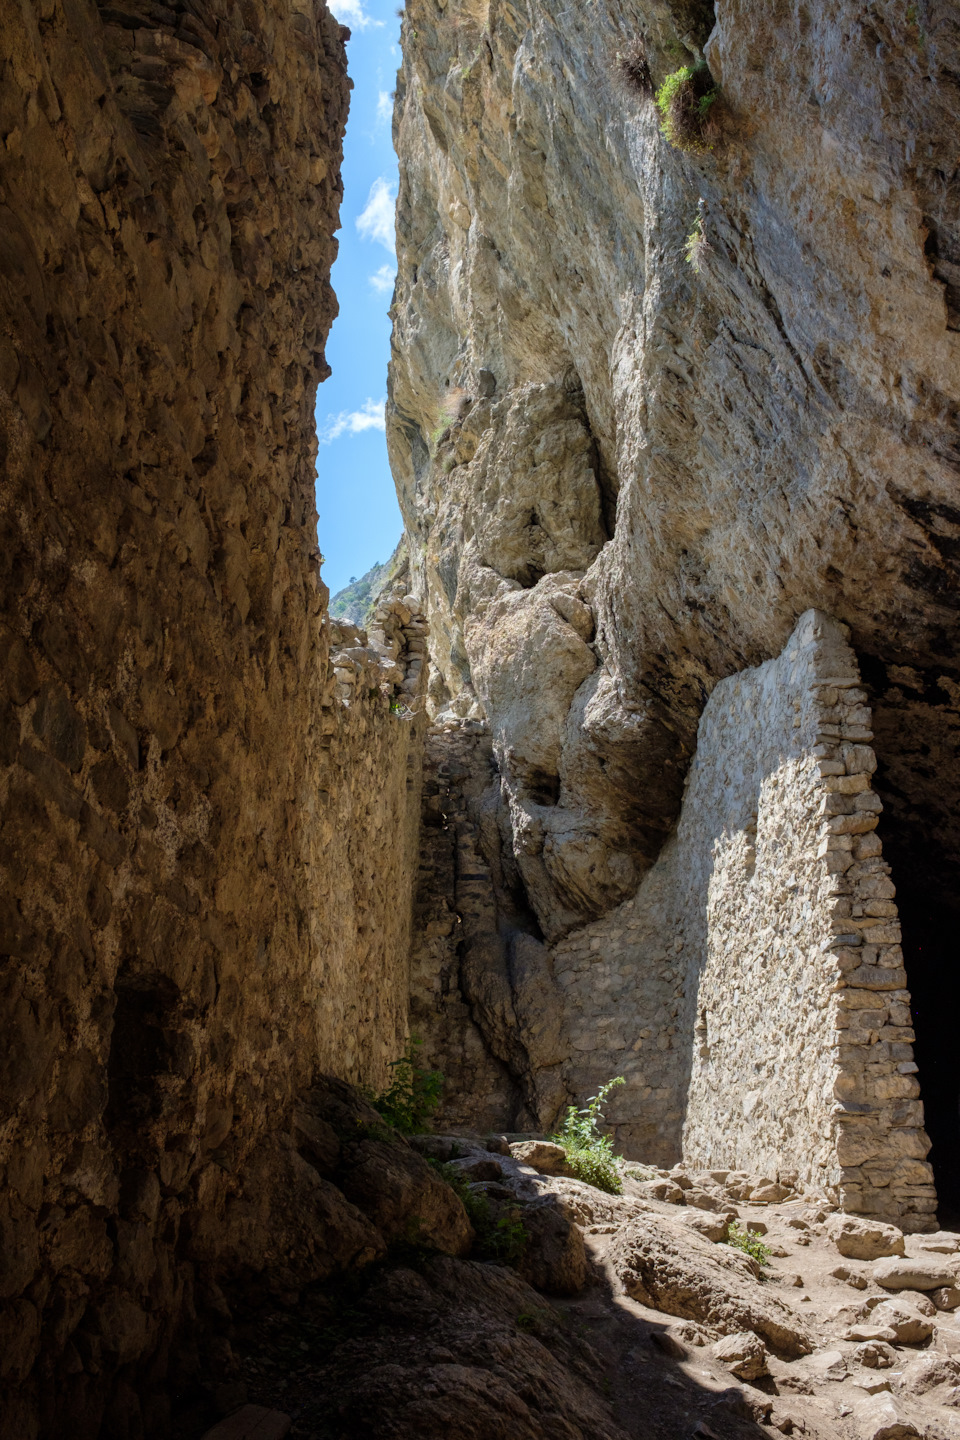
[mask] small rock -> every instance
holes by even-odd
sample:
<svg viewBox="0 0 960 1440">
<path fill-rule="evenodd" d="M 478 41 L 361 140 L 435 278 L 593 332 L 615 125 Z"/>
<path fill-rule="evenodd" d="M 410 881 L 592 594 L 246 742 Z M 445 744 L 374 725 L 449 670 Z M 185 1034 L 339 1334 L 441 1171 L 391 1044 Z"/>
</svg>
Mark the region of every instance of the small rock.
<svg viewBox="0 0 960 1440">
<path fill-rule="evenodd" d="M 854 1383 L 868 1394 L 872 1395 L 883 1392 L 891 1391 L 891 1380 L 887 1377 L 877 1375 L 867 1374 L 855 1379 Z"/>
<path fill-rule="evenodd" d="M 897 1227 L 868 1220 L 858 1216 L 839 1213 L 829 1217 L 826 1222 L 827 1234 L 842 1255 L 852 1259 L 873 1260 L 888 1256 L 904 1256 L 904 1235 Z"/>
<path fill-rule="evenodd" d="M 953 1311 L 960 1303 L 960 1289 L 955 1284 L 938 1288 L 929 1292 L 930 1298 L 938 1310 L 945 1311 Z"/>
<path fill-rule="evenodd" d="M 926 1235 L 921 1234 L 911 1237 L 911 1244 L 922 1251 L 936 1253 L 949 1254 L 956 1253 L 960 1248 L 960 1234 L 947 1231 L 941 1231 Z"/>
<path fill-rule="evenodd" d="M 740 1379 L 752 1381 L 767 1373 L 767 1350 L 762 1340 L 753 1332 L 745 1331 L 724 1337 L 712 1347 L 712 1352 L 718 1361 Z"/>
<path fill-rule="evenodd" d="M 855 1418 L 862 1440 L 912 1440 L 920 1435 L 918 1429 L 905 1415 L 899 1403 L 889 1394 L 882 1394 L 863 1401 L 855 1409 Z"/>
<path fill-rule="evenodd" d="M 726 1205 L 726 1198 L 697 1186 L 693 1186 L 685 1191 L 684 1197 L 686 1205 L 710 1212 L 715 1212 Z"/>
<path fill-rule="evenodd" d="M 856 1360 L 862 1365 L 868 1368 L 883 1369 L 890 1368 L 896 1363 L 897 1354 L 890 1344 L 877 1340 L 871 1340 L 858 1345 L 854 1353 Z"/>
<path fill-rule="evenodd" d="M 848 1374 L 846 1359 L 840 1351 L 834 1350 L 827 1350 L 814 1353 L 807 1361 L 807 1369 L 810 1374 L 819 1379 L 842 1382 Z"/>
<path fill-rule="evenodd" d="M 872 1270 L 872 1279 L 885 1289 L 893 1291 L 910 1290 L 925 1291 L 952 1286 L 955 1278 L 953 1269 L 944 1263 L 926 1259 L 892 1258 L 877 1261 Z"/>
<path fill-rule="evenodd" d="M 712 1242 L 717 1243 L 726 1239 L 729 1226 L 729 1219 L 727 1215 L 717 1215 L 694 1208 L 686 1210 L 682 1218 L 685 1225 Z"/>
<path fill-rule="evenodd" d="M 746 1228 L 749 1233 L 754 1234 L 758 1236 L 762 1236 L 768 1233 L 768 1227 L 765 1222 L 758 1220 L 747 1220 L 746 1224 Z"/>
<path fill-rule="evenodd" d="M 941 1397 L 941 1403 L 948 1406 L 956 1408 L 960 1408 L 960 1386 L 954 1386 Z"/>
<path fill-rule="evenodd" d="M 755 1204 L 775 1204 L 786 1198 L 790 1192 L 784 1187 L 777 1183 L 762 1184 L 752 1191 L 750 1195 L 750 1203 Z"/>
<path fill-rule="evenodd" d="M 845 1266 L 838 1266 L 830 1272 L 832 1277 L 844 1282 L 856 1289 L 860 1290 L 867 1289 L 868 1281 L 861 1273 L 851 1270 Z"/>
<path fill-rule="evenodd" d="M 904 1290 L 898 1293 L 898 1301 L 906 1302 L 921 1314 L 933 1318 L 937 1313 L 937 1308 L 929 1296 L 919 1291 Z"/>
<path fill-rule="evenodd" d="M 509 1157 L 511 1153 L 509 1143 L 505 1135 L 494 1135 L 486 1138 L 484 1142 L 486 1148 L 488 1152 L 498 1154 Z"/>
<path fill-rule="evenodd" d="M 684 1190 L 672 1181 L 663 1179 L 638 1183 L 637 1189 L 642 1196 L 671 1204 L 680 1205 L 684 1204 Z"/>
<path fill-rule="evenodd" d="M 797 1273 L 784 1275 L 784 1283 L 793 1288 L 802 1288 L 804 1284 L 803 1277 Z"/>
<path fill-rule="evenodd" d="M 566 1154 L 562 1146 L 552 1142 L 535 1140 L 510 1144 L 509 1150 L 515 1160 L 532 1168 L 542 1174 L 553 1175 L 567 1175 Z"/>
</svg>

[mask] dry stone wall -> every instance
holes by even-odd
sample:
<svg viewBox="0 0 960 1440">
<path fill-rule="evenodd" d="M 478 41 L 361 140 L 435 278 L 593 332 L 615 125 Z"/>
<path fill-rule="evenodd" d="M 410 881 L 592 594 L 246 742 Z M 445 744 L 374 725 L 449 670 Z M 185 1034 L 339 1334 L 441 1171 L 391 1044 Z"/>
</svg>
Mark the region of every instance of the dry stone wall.
<svg viewBox="0 0 960 1440">
<path fill-rule="evenodd" d="M 627 1080 L 611 1097 L 607 1113 L 618 1146 L 627 1157 L 647 1163 L 789 1175 L 854 1211 L 879 1216 L 911 1231 L 934 1227 L 936 1202 L 912 1046 L 914 1037 L 893 884 L 876 831 L 881 804 L 870 785 L 875 761 L 869 708 L 846 627 L 812 610 L 802 617 L 782 656 L 719 683 L 705 706 L 676 831 L 630 901 L 550 946 L 550 968 L 560 1013 L 556 1094 L 582 1100 L 615 1074 Z M 491 1046 L 491 1028 L 481 1011 L 466 1012 L 463 972 L 457 971 L 450 941 L 460 920 L 452 911 L 443 929 L 432 916 L 434 938 L 420 945 L 416 965 L 422 997 L 437 992 L 431 1053 L 451 1058 L 458 1044 L 473 1060 L 456 1071 L 460 1122 L 490 1123 L 479 1038 Z M 502 1093 L 501 1123 L 517 1123 L 516 1089 Z M 494 884 L 487 869 L 487 905 L 495 905 Z"/>
<path fill-rule="evenodd" d="M 223 1252 L 223 1216 L 256 1195 L 242 1252 L 251 1265 L 268 1253 L 274 1186 L 297 1215 L 299 1171 L 261 1162 L 318 1067 L 378 1086 L 405 1037 L 409 905 L 418 818 L 417 631 L 410 613 L 392 628 L 389 668 L 378 653 L 330 656 L 314 511 L 314 402 L 335 301 L 328 282 L 341 194 L 339 166 L 348 95 L 342 31 L 323 5 L 273 0 L 258 4 L 42 1 L 0 6 L 0 1082 L 0 1412 L 5 1435 L 104 1437 L 165 1433 L 167 1404 L 157 1388 L 168 1365 L 178 1394 L 192 1383 L 198 1360 L 178 1328 L 200 1309 Z"/>
</svg>

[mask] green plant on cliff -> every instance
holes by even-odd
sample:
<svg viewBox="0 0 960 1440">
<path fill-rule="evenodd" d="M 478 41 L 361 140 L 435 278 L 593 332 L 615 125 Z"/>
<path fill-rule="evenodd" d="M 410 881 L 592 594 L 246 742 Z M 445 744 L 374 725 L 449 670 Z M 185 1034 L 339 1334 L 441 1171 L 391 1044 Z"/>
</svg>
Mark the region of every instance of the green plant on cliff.
<svg viewBox="0 0 960 1440">
<path fill-rule="evenodd" d="M 684 254 L 686 262 L 695 273 L 699 273 L 706 257 L 712 248 L 706 236 L 705 229 L 704 203 L 702 199 L 698 202 L 698 209 L 694 226 L 687 238 L 684 247 Z"/>
<path fill-rule="evenodd" d="M 688 153 L 703 154 L 711 150 L 711 111 L 720 94 L 705 63 L 694 66 L 684 66 L 667 76 L 656 93 L 655 102 L 661 121 L 661 132 L 672 146 Z"/>
<path fill-rule="evenodd" d="M 585 1107 L 578 1109 L 575 1105 L 568 1108 L 563 1128 L 550 1138 L 564 1148 L 569 1168 L 575 1177 L 611 1194 L 621 1194 L 622 1181 L 611 1138 L 601 1133 L 599 1127 L 603 1120 L 603 1107 L 611 1090 L 625 1083 L 625 1077 L 621 1076 L 612 1079 L 602 1086 L 594 1097 L 589 1098 Z"/>
<path fill-rule="evenodd" d="M 393 1075 L 392 1084 L 379 1095 L 371 1096 L 371 1103 L 389 1125 L 402 1134 L 414 1134 L 424 1132 L 439 1104 L 445 1078 L 440 1071 L 424 1069 L 418 1062 L 418 1052 L 423 1042 L 415 1034 L 409 1040 L 402 1056 L 390 1064 Z"/>
</svg>

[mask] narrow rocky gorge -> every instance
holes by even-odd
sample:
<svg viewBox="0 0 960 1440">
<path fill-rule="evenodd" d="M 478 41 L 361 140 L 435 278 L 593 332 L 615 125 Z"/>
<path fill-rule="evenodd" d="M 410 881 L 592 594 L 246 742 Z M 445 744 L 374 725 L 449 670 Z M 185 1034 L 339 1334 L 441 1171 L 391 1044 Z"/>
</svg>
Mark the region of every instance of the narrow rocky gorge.
<svg viewBox="0 0 960 1440">
<path fill-rule="evenodd" d="M 960 18 L 947 0 L 776 0 L 406 0 L 394 122 L 400 181 L 387 434 L 406 530 L 397 554 L 332 617 L 317 544 L 314 407 L 332 318 L 350 37 L 321 0 L 0 0 L 0 1427 L 10 1440 L 322 1437 L 736 1440 L 775 1431 L 854 1440 L 960 1440 L 960 1140 L 956 946 L 960 828 L 957 488 L 960 399 Z M 613 1076 L 606 1116 L 620 1194 L 584 1182 L 548 1134 Z M 445 1084 L 431 1133 L 398 1134 L 376 1107 L 413 1035 Z M 700 97 L 671 120 L 667 93 Z"/>
</svg>

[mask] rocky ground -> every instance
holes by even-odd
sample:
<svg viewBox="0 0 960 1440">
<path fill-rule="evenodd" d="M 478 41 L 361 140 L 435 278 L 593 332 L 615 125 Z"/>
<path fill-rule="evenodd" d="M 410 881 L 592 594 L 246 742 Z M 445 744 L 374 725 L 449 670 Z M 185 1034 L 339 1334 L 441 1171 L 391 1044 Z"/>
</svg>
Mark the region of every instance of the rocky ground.
<svg viewBox="0 0 960 1440">
<path fill-rule="evenodd" d="M 959 1234 L 904 1236 L 896 1228 L 836 1212 L 823 1197 L 793 1191 L 788 1180 L 719 1171 L 701 1174 L 627 1166 L 620 1197 L 571 1178 L 559 1146 L 517 1137 L 417 1136 L 409 1143 L 379 1130 L 376 1116 L 347 1086 L 324 1091 L 294 1134 L 301 1157 L 328 1177 L 334 1226 L 356 1217 L 338 1272 L 299 1291 L 280 1269 L 265 1281 L 241 1277 L 220 1291 L 205 1348 L 208 1376 L 203 1399 L 183 1412 L 183 1434 L 201 1434 L 217 1412 L 228 1416 L 251 1404 L 277 1412 L 296 1440 L 509 1440 L 739 1440 L 775 1432 L 847 1440 L 960 1440 Z M 763 1263 L 728 1242 L 731 1223 L 769 1248 Z M 515 1245 L 518 1219 L 526 1239 Z"/>
</svg>

